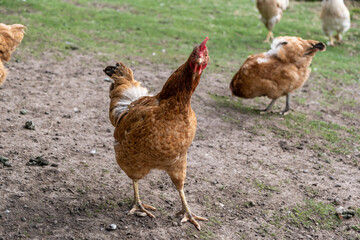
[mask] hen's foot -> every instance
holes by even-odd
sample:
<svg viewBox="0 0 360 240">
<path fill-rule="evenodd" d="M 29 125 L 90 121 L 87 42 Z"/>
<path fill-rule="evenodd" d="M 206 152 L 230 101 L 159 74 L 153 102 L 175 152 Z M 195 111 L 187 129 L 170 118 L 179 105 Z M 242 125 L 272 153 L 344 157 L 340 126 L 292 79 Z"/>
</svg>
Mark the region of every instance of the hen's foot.
<svg viewBox="0 0 360 240">
<path fill-rule="evenodd" d="M 288 114 L 289 114 L 289 110 L 285 111 L 281 111 L 279 114 L 284 116 Z"/>
<path fill-rule="evenodd" d="M 135 213 L 136 212 L 142 212 L 146 213 L 149 217 L 154 218 L 156 217 L 150 212 L 145 209 L 154 210 L 156 210 L 156 208 L 149 205 L 144 204 L 140 203 L 134 203 L 134 204 L 131 210 L 129 211 L 128 215 L 131 215 Z"/>
<path fill-rule="evenodd" d="M 200 232 L 201 228 L 201 227 L 196 220 L 207 221 L 208 221 L 208 219 L 203 217 L 197 216 L 189 211 L 183 210 L 182 210 L 175 215 L 178 216 L 184 214 L 184 216 L 182 220 L 181 219 L 181 223 L 187 222 L 188 221 L 192 223 Z"/>
</svg>

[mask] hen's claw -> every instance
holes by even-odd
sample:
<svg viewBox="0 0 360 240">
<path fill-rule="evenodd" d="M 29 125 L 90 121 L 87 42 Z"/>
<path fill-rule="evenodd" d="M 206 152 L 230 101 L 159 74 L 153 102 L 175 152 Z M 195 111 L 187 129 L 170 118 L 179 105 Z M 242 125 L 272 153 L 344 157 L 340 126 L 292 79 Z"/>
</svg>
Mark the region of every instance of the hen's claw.
<svg viewBox="0 0 360 240">
<path fill-rule="evenodd" d="M 131 210 L 129 211 L 128 215 L 131 215 L 138 211 L 141 212 L 145 212 L 149 217 L 154 218 L 156 217 L 150 212 L 145 209 L 154 210 L 156 210 L 156 208 L 152 206 L 140 203 L 134 203 L 134 204 Z"/>
<path fill-rule="evenodd" d="M 196 220 L 207 221 L 208 221 L 208 219 L 203 217 L 197 216 L 194 214 L 190 212 L 185 210 L 182 210 L 175 215 L 178 216 L 182 214 L 184 214 L 184 216 L 182 220 L 181 219 L 181 223 L 187 222 L 188 221 L 192 223 L 199 231 L 201 231 L 201 227 Z"/>
</svg>

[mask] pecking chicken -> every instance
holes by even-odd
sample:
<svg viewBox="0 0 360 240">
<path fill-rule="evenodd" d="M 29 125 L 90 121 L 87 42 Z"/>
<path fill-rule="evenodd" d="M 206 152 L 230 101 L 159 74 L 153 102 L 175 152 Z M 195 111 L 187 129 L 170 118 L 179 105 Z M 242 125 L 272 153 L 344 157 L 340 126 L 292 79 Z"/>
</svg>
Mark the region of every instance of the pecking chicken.
<svg viewBox="0 0 360 240">
<path fill-rule="evenodd" d="M 209 59 L 206 43 L 208 39 L 207 37 L 201 44 L 195 47 L 187 61 L 176 70 L 168 79 L 160 92 L 154 96 L 147 96 L 147 90 L 139 85 L 141 84 L 133 79 L 133 72 L 122 63 L 106 67 L 103 71 L 115 81 L 110 88 L 110 120 L 115 127 L 114 136 L 115 140 L 114 147 L 117 162 L 121 169 L 133 180 L 134 196 L 134 203 L 129 215 L 139 211 L 144 212 L 151 217 L 155 216 L 148 210 L 155 210 L 154 207 L 144 204 L 140 200 L 138 186 L 138 181 L 147 175 L 151 169 L 161 169 L 167 172 L 179 193 L 182 203 L 182 209 L 178 214 L 183 214 L 182 222 L 191 221 L 200 231 L 200 226 L 196 220 L 208 220 L 192 213 L 188 207 L 183 188 L 186 175 L 187 151 L 194 138 L 197 124 L 195 114 L 191 106 L 191 97 L 199 82 L 202 72 L 207 66 Z"/>
<path fill-rule="evenodd" d="M 0 23 L 0 85 L 2 85 L 5 80 L 7 75 L 7 71 L 4 66 L 2 62 L 2 60 L 7 61 L 9 61 L 12 53 L 22 40 L 24 35 L 24 30 L 26 27 L 20 24 L 7 25 L 2 23 Z"/>
<path fill-rule="evenodd" d="M 325 51 L 326 46 L 321 42 L 310 40 L 304 40 L 299 37 L 289 37 L 276 37 L 271 45 L 271 49 L 267 52 L 249 56 L 239 70 L 234 76 L 230 84 L 230 89 L 233 94 L 242 98 L 252 98 L 262 96 L 266 96 L 272 100 L 266 109 L 260 111 L 263 113 L 270 111 L 273 105 L 278 98 L 285 95 L 286 97 L 286 107 L 280 114 L 287 114 L 290 109 L 290 93 L 295 90 L 301 87 L 309 77 L 311 70 L 309 66 L 316 52 L 321 51 Z"/>
<path fill-rule="evenodd" d="M 256 3 L 258 9 L 261 15 L 261 20 L 264 24 L 265 26 L 268 30 L 268 34 L 265 41 L 263 42 L 269 42 L 270 38 L 273 40 L 273 35 L 272 30 L 275 25 L 276 24 L 281 20 L 283 12 L 287 8 L 289 4 L 289 0 L 257 0 Z"/>
<path fill-rule="evenodd" d="M 350 22 L 350 13 L 345 5 L 343 0 L 323 0 L 322 3 L 321 17 L 322 23 L 322 28 L 324 32 L 329 38 L 329 45 L 334 46 L 334 42 L 333 37 L 335 32 L 336 33 L 335 37 L 338 42 L 341 42 L 342 38 L 341 34 L 346 32 L 350 27 L 351 23 Z"/>
</svg>

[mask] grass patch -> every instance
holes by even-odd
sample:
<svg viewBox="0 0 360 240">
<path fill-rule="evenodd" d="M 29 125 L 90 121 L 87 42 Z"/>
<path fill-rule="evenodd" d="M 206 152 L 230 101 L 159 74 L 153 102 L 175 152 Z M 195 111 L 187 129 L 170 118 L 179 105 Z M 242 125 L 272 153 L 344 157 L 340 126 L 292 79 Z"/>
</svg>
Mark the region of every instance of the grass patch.
<svg viewBox="0 0 360 240">
<path fill-rule="evenodd" d="M 260 190 L 258 191 L 262 191 L 266 190 L 264 191 L 280 192 L 281 191 L 276 188 L 266 184 L 261 181 L 257 180 L 255 180 L 254 183 L 255 187 L 256 187 Z"/>
<path fill-rule="evenodd" d="M 80 49 L 75 50 L 84 53 L 99 53 L 99 59 L 105 54 L 111 57 L 123 58 L 127 56 L 137 56 L 156 62 L 168 63 L 177 66 L 179 61 L 187 57 L 194 45 L 201 42 L 206 36 L 210 37 L 208 45 L 211 57 L 210 67 L 216 71 L 220 69 L 237 69 L 248 55 L 269 50 L 269 45 L 262 42 L 268 32 L 258 18 L 259 14 L 252 1 L 241 2 L 234 0 L 224 2 L 220 0 L 198 1 L 193 0 L 185 1 L 179 1 L 171 0 L 167 1 L 157 0 L 152 1 L 132 0 L 119 1 L 113 0 L 105 0 L 100 3 L 95 0 L 53 0 L 49 1 L 45 0 L 1 0 L 0 12 L 5 23 L 21 23 L 27 26 L 28 30 L 21 47 L 25 49 L 29 49 L 32 55 L 39 56 L 45 50 L 57 51 L 69 55 L 73 44 Z M 318 54 L 313 63 L 313 69 L 325 77 L 351 84 L 358 81 L 360 61 L 358 57 L 360 50 L 360 28 L 353 28 L 345 35 L 344 44 L 336 48 L 330 48 L 324 53 Z M 319 3 L 292 2 L 292 7 L 286 11 L 280 23 L 275 26 L 274 31 L 275 36 L 284 35 L 293 35 L 326 41 L 321 29 L 321 23 L 318 14 L 320 7 Z M 353 18 L 353 24 L 359 24 L 359 18 Z M 355 8 L 352 15 L 359 15 Z"/>
<path fill-rule="evenodd" d="M 272 224 L 274 224 L 278 227 L 283 227 L 285 223 L 293 225 L 298 228 L 302 227 L 307 228 L 331 230 L 342 224 L 336 215 L 335 207 L 333 205 L 320 202 L 316 202 L 312 200 L 307 200 L 302 204 L 298 204 L 294 207 L 286 210 L 283 214 L 273 216 Z"/>
<path fill-rule="evenodd" d="M 357 150 L 360 150 L 358 146 L 353 144 L 360 141 L 360 131 L 357 127 L 342 126 L 334 123 L 321 120 L 311 120 L 305 115 L 301 113 L 294 113 L 286 116 L 279 122 L 283 125 L 286 126 L 289 130 L 280 129 L 279 127 L 273 126 L 273 131 L 277 134 L 288 139 L 295 137 L 302 138 L 306 136 L 315 136 L 320 138 L 326 141 L 324 147 L 335 153 L 346 154 L 351 153 Z M 319 146 L 314 146 L 313 147 L 318 150 Z"/>
</svg>

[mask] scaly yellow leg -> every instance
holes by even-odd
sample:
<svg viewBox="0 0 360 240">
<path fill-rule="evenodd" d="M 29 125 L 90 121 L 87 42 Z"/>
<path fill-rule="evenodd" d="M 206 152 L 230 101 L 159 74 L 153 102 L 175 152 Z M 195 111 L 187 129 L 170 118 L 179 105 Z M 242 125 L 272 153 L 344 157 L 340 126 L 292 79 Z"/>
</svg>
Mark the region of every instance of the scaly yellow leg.
<svg viewBox="0 0 360 240">
<path fill-rule="evenodd" d="M 197 216 L 190 211 L 187 203 L 185 195 L 183 189 L 181 189 L 180 188 L 179 193 L 182 203 L 183 209 L 175 215 L 178 215 L 184 214 L 184 216 L 182 220 L 181 221 L 182 223 L 188 221 L 195 225 L 195 226 L 200 232 L 201 228 L 197 221 L 196 220 L 206 221 L 209 220 L 203 217 Z"/>
<path fill-rule="evenodd" d="M 134 203 L 132 208 L 129 212 L 128 214 L 131 215 L 135 213 L 137 211 L 144 212 L 149 216 L 152 218 L 155 218 L 155 216 L 150 212 L 145 209 L 155 210 L 157 209 L 149 205 L 143 204 L 141 202 L 139 195 L 138 184 L 138 180 L 133 180 L 134 198 Z"/>
</svg>

